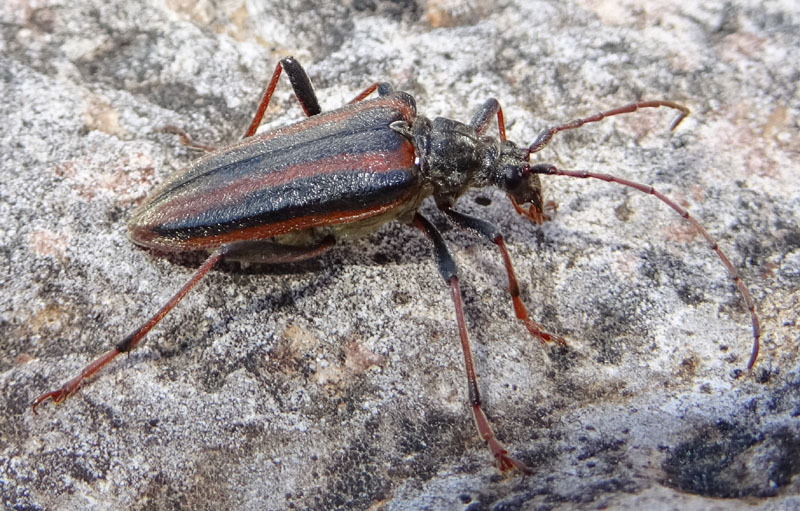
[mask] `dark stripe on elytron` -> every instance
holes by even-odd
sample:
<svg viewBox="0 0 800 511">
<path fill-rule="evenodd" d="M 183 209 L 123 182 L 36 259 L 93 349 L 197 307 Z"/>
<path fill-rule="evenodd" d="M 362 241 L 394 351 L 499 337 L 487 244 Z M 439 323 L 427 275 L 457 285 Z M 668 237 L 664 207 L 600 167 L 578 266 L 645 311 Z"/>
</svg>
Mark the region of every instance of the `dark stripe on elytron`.
<svg viewBox="0 0 800 511">
<path fill-rule="evenodd" d="M 304 217 L 340 212 L 345 215 L 349 212 L 362 212 L 374 208 L 378 209 L 407 195 L 416 185 L 416 176 L 409 170 L 394 170 L 378 174 L 361 171 L 352 171 L 316 176 L 312 178 L 300 179 L 265 190 L 258 190 L 235 204 L 207 210 L 197 216 L 181 221 L 168 222 L 152 228 L 150 232 L 164 239 L 183 240 L 221 234 L 259 225 L 268 225 Z M 254 212 L 247 216 L 242 216 L 243 211 Z"/>
<path fill-rule="evenodd" d="M 336 155 L 329 158 L 317 159 L 307 163 L 286 167 L 277 172 L 247 175 L 223 184 L 209 192 L 201 190 L 188 190 L 180 195 L 173 195 L 172 200 L 159 203 L 157 207 L 150 207 L 146 210 L 149 217 L 138 223 L 149 225 L 167 223 L 175 219 L 193 217 L 207 210 L 218 208 L 240 202 L 240 198 L 246 197 L 258 190 L 267 190 L 300 179 L 312 179 L 318 176 L 351 171 L 360 171 L 378 174 L 392 170 L 411 169 L 414 164 L 414 148 L 407 142 L 401 150 L 388 153 L 364 153 L 352 155 Z M 240 212 L 240 216 L 247 216 L 253 212 L 243 208 Z"/>
<path fill-rule="evenodd" d="M 151 226 L 200 215 L 227 207 L 235 209 L 241 218 L 252 214 L 244 200 L 254 192 L 265 191 L 269 194 L 278 186 L 303 178 L 314 179 L 319 175 L 330 172 L 355 171 L 377 174 L 392 170 L 411 169 L 414 161 L 414 150 L 410 143 L 390 129 L 383 129 L 364 134 L 349 135 L 343 140 L 354 150 L 344 155 L 335 147 L 327 148 L 331 141 L 316 141 L 306 150 L 295 149 L 288 158 L 285 152 L 277 152 L 271 160 L 268 153 L 241 163 L 227 165 L 194 181 L 194 186 L 170 187 L 135 213 L 133 222 Z"/>
<path fill-rule="evenodd" d="M 270 173 L 289 165 L 295 165 L 335 155 L 364 153 L 381 151 L 390 152 L 398 149 L 405 139 L 387 126 L 392 122 L 403 118 L 402 113 L 395 108 L 379 107 L 375 106 L 346 116 L 336 115 L 346 111 L 335 111 L 330 113 L 331 121 L 311 126 L 309 120 L 298 123 L 309 127 L 284 135 L 281 128 L 275 131 L 276 135 L 265 140 L 259 139 L 236 145 L 224 151 L 212 153 L 193 164 L 188 171 L 167 185 L 149 202 L 153 204 L 169 199 L 177 193 L 184 193 L 189 188 L 213 190 L 223 182 L 229 182 L 241 176 L 254 173 Z M 312 119 L 327 115 L 320 114 Z"/>
<path fill-rule="evenodd" d="M 151 236 L 148 242 L 152 247 L 170 250 L 197 250 L 214 248 L 233 241 L 252 240 L 266 240 L 283 234 L 305 230 L 320 226 L 333 226 L 357 222 L 388 212 L 408 202 L 415 194 L 416 190 L 410 190 L 408 194 L 399 198 L 394 202 L 359 211 L 338 212 L 316 215 L 309 215 L 267 225 L 257 225 L 217 235 L 171 241 L 164 245 L 162 240 L 154 240 Z"/>
<path fill-rule="evenodd" d="M 289 166 L 312 165 L 316 161 L 336 157 L 345 157 L 373 153 L 393 153 L 401 150 L 406 141 L 401 135 L 387 128 L 380 128 L 368 132 L 348 133 L 337 133 L 298 144 L 288 148 L 284 146 L 252 157 L 248 159 L 214 169 L 213 174 L 207 174 L 210 183 L 215 189 L 218 182 L 230 182 L 244 176 L 254 176 L 271 174 Z M 373 172 L 379 172 L 384 169 L 374 168 Z"/>
</svg>

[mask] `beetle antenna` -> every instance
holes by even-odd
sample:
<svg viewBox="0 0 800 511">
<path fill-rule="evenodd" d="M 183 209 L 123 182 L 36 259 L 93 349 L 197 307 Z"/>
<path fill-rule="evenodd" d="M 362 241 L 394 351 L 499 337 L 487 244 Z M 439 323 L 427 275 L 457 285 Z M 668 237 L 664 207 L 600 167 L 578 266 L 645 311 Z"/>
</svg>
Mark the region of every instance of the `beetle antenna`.
<svg viewBox="0 0 800 511">
<path fill-rule="evenodd" d="M 689 115 L 690 111 L 687 107 L 671 101 L 655 100 L 657 101 L 645 101 L 637 102 L 613 109 L 597 113 L 593 115 L 578 119 L 559 125 L 543 129 L 528 149 L 529 155 L 539 151 L 548 144 L 555 134 L 564 131 L 578 128 L 586 124 L 598 122 L 606 118 L 610 117 L 634 112 L 640 109 L 665 107 L 678 110 L 679 114 L 673 121 L 670 126 L 670 130 L 674 130 L 685 117 Z"/>
<path fill-rule="evenodd" d="M 531 173 L 559 176 L 565 176 L 585 179 L 592 178 L 614 183 L 633 188 L 641 192 L 654 196 L 671 208 L 687 221 L 705 238 L 711 249 L 715 252 L 726 268 L 733 282 L 742 296 L 751 317 L 753 336 L 754 341 L 750 358 L 747 365 L 748 370 L 752 369 L 758 356 L 761 331 L 753 300 L 749 291 L 742 282 L 736 269 L 720 248 L 716 240 L 681 206 L 651 186 L 617 177 L 609 174 L 588 172 L 579 170 L 563 170 L 548 164 L 537 164 L 530 167 Z"/>
</svg>

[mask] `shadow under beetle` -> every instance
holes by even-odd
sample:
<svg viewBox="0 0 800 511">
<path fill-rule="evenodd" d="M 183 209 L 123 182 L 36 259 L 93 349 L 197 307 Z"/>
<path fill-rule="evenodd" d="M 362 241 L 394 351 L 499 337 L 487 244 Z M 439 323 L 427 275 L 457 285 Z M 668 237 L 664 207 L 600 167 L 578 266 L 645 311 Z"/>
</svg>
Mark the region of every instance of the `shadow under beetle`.
<svg viewBox="0 0 800 511">
<path fill-rule="evenodd" d="M 542 341 L 564 341 L 546 331 L 528 316 L 502 235 L 492 224 L 452 209 L 459 197 L 471 188 L 494 186 L 506 191 L 516 211 L 538 224 L 552 216 L 556 204 L 543 202 L 539 174 L 601 179 L 627 186 L 657 197 L 689 222 L 703 235 L 729 272 L 751 315 L 754 341 L 748 368 L 752 367 L 758 355 L 760 330 L 751 295 L 714 239 L 681 207 L 651 187 L 605 174 L 561 170 L 549 164 L 530 164 L 530 156 L 543 148 L 559 132 L 644 108 L 667 107 L 680 111 L 670 129 L 674 129 L 690 110 L 670 101 L 642 101 L 543 130 L 526 149 L 506 140 L 502 109 L 496 99 L 487 99 L 468 124 L 444 118 L 429 119 L 416 114 L 415 99 L 405 92 L 394 91 L 388 83 L 373 83 L 344 108 L 322 113 L 306 71 L 291 57 L 279 61 L 243 141 L 220 149 L 192 144 L 186 135 L 176 129 L 184 143 L 209 152 L 164 182 L 133 214 L 127 226 L 133 243 L 164 251 L 207 250 L 211 254 L 186 284 L 148 321 L 58 389 L 38 396 L 32 405 L 33 412 L 47 398 L 59 403 L 77 390 L 80 385 L 119 354 L 132 350 L 214 265 L 222 259 L 245 262 L 278 263 L 297 261 L 319 255 L 340 239 L 366 234 L 392 219 L 415 225 L 430 239 L 441 276 L 450 287 L 465 363 L 468 397 L 480 437 L 485 440 L 500 469 L 531 472 L 523 463 L 511 457 L 495 436 L 482 408 L 464 316 L 456 265 L 438 229 L 417 211 L 424 198 L 433 196 L 437 206 L 455 225 L 475 232 L 499 247 L 508 276 L 510 293 L 515 313 L 532 335 Z M 282 71 L 286 71 L 307 120 L 255 135 Z M 485 135 L 495 117 L 500 138 Z M 377 90 L 378 98 L 365 99 Z"/>
</svg>

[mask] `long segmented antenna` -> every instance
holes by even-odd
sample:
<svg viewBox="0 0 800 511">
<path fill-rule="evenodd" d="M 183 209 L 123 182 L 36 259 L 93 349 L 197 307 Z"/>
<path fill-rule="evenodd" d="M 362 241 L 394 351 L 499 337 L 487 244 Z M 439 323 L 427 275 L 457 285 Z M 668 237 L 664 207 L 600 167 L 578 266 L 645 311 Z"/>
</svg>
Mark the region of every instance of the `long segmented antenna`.
<svg viewBox="0 0 800 511">
<path fill-rule="evenodd" d="M 671 101 L 656 100 L 658 101 L 644 101 L 633 103 L 613 109 L 597 113 L 593 115 L 578 119 L 556 126 L 542 130 L 535 140 L 529 147 L 528 151 L 529 155 L 539 151 L 549 143 L 553 136 L 559 132 L 569 130 L 576 129 L 586 124 L 598 122 L 606 118 L 619 115 L 631 113 L 644 108 L 654 108 L 665 107 L 674 109 L 680 112 L 670 126 L 671 131 L 675 129 L 685 117 L 689 115 L 690 111 L 687 107 Z"/>
<path fill-rule="evenodd" d="M 691 224 L 704 238 L 725 266 L 732 280 L 742 296 L 751 318 L 754 341 L 750 358 L 747 365 L 748 370 L 752 369 L 758 356 L 760 344 L 761 329 L 751 294 L 742 282 L 736 269 L 720 248 L 716 240 L 681 206 L 651 186 L 628 180 L 608 174 L 576 170 L 562 170 L 550 164 L 538 164 L 530 166 L 530 172 L 536 174 L 555 175 L 579 178 L 593 178 L 626 186 L 657 198 L 666 204 Z M 673 131 L 690 112 L 685 106 L 669 101 L 641 101 L 578 119 L 542 130 L 528 149 L 528 156 L 539 151 L 549 143 L 555 134 L 564 131 L 578 128 L 588 123 L 598 122 L 608 117 L 631 113 L 643 108 L 652 108 L 665 107 L 678 110 L 679 114 L 669 127 Z M 531 216 L 528 212 L 522 211 L 522 213 Z"/>
<path fill-rule="evenodd" d="M 751 317 L 754 342 L 750 359 L 747 365 L 748 370 L 752 368 L 757 358 L 759 352 L 760 326 L 755 310 L 754 302 L 749 291 L 742 282 L 737 271 L 726 255 L 721 250 L 716 240 L 689 214 L 687 210 L 651 186 L 624 179 L 608 174 L 576 170 L 562 170 L 548 164 L 531 165 L 530 169 L 532 173 L 573 177 L 578 178 L 592 178 L 614 183 L 633 188 L 641 192 L 654 196 L 666 204 L 686 220 L 705 238 L 711 249 L 715 252 L 727 269 L 730 277 L 740 292 Z"/>
</svg>

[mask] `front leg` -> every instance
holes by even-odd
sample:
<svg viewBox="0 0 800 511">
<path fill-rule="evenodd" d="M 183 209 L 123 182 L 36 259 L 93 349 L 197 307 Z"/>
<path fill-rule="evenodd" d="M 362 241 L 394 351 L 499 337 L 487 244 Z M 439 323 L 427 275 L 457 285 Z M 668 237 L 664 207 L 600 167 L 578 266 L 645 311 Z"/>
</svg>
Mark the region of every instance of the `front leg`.
<svg viewBox="0 0 800 511">
<path fill-rule="evenodd" d="M 445 208 L 441 210 L 455 223 L 460 227 L 471 230 L 497 245 L 503 258 L 509 281 L 509 290 L 517 318 L 524 323 L 530 334 L 543 342 L 555 341 L 560 344 L 566 344 L 563 338 L 557 335 L 546 332 L 541 325 L 530 318 L 526 308 L 520 297 L 520 290 L 510 257 L 507 250 L 502 236 L 498 229 L 484 220 L 461 213 L 449 208 Z"/>
<path fill-rule="evenodd" d="M 502 109 L 498 101 L 494 98 L 489 98 L 476 112 L 470 122 L 470 126 L 475 129 L 479 135 L 484 135 L 492 118 L 496 116 L 499 130 L 499 136 L 501 141 L 506 141 L 505 124 Z"/>
<path fill-rule="evenodd" d="M 482 408 L 473 361 L 473 356 L 468 336 L 463 310 L 461 293 L 457 275 L 457 268 L 455 262 L 438 230 L 424 217 L 418 213 L 414 217 L 413 222 L 416 227 L 423 231 L 433 244 L 434 253 L 441 276 L 450 286 L 465 363 L 468 395 L 474 418 L 480 436 L 487 444 L 501 471 L 509 470 L 514 468 L 526 474 L 531 473 L 530 469 L 523 463 L 508 456 L 508 452 L 496 438 Z"/>
</svg>

